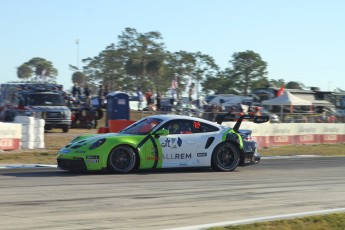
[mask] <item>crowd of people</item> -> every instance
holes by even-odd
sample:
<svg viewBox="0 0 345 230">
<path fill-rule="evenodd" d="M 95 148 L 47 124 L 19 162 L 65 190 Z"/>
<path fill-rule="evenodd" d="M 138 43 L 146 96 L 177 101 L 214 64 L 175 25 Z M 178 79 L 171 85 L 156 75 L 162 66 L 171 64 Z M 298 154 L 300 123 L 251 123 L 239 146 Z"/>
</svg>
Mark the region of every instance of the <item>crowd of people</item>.
<svg viewBox="0 0 345 230">
<path fill-rule="evenodd" d="M 160 92 L 153 93 L 150 88 L 143 92 L 141 87 L 138 87 L 136 94 L 138 102 L 138 111 L 157 111 L 172 112 L 171 109 L 174 111 L 179 108 L 180 102 L 179 98 L 176 93 L 176 90 L 171 90 L 171 97 L 167 99 L 163 100 L 163 105 L 161 104 L 162 98 Z M 107 102 L 107 96 L 109 92 L 109 87 L 106 85 L 99 85 L 97 92 L 93 93 L 90 89 L 87 84 L 82 87 L 77 83 L 74 83 L 68 103 L 71 107 L 75 106 L 79 107 L 87 106 L 91 107 L 91 98 L 93 95 L 98 98 L 98 108 L 106 108 Z M 207 120 L 214 121 L 218 114 L 233 114 L 238 116 L 246 114 L 261 116 L 261 107 L 257 106 L 247 106 L 247 108 L 240 104 L 226 108 L 222 105 L 210 104 L 200 108 L 202 115 L 199 115 Z M 344 116 L 337 116 L 331 113 L 329 114 L 325 113 L 319 116 L 313 115 L 313 116 L 290 114 L 285 114 L 284 119 L 281 117 L 281 122 L 306 122 L 329 123 L 344 122 Z M 192 94 L 193 96 L 193 88 L 192 86 L 188 92 L 188 99 L 191 106 L 193 102 Z M 116 90 L 121 92 L 121 87 Z M 263 113 L 267 115 L 267 111 Z M 78 100 L 83 97 L 83 100 Z M 165 107 L 171 108 L 169 110 Z"/>
<path fill-rule="evenodd" d="M 226 110 L 224 106 L 220 105 L 210 104 L 212 105 L 207 105 L 204 109 L 203 118 L 207 119 L 208 120 L 213 121 L 215 120 L 217 115 L 219 114 L 234 115 L 236 116 L 249 115 L 261 116 L 262 115 L 260 106 L 249 106 L 246 110 L 242 108 L 242 105 L 232 106 L 227 109 Z"/>
</svg>

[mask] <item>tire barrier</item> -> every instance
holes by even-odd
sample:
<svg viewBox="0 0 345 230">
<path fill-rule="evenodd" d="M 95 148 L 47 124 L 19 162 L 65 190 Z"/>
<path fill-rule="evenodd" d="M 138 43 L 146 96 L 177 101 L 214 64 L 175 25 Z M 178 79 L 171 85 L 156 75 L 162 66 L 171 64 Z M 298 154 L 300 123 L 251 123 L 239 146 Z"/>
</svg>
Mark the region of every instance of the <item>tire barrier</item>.
<svg viewBox="0 0 345 230">
<path fill-rule="evenodd" d="M 15 123 L 17 123 L 21 124 L 22 128 L 21 133 L 22 131 L 22 136 L 20 146 L 21 149 L 34 149 L 45 148 L 44 136 L 44 132 L 45 120 L 32 117 L 22 116 L 16 116 L 14 120 Z"/>
</svg>

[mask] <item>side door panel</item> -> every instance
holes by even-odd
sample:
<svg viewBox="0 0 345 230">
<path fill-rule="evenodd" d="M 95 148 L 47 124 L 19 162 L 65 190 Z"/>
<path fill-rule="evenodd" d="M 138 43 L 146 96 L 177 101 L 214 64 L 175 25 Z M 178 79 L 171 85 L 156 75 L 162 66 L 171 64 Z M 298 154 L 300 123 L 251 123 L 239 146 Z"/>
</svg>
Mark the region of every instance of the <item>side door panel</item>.
<svg viewBox="0 0 345 230">
<path fill-rule="evenodd" d="M 171 135 L 159 137 L 159 141 L 162 149 L 162 168 L 181 167 L 187 167 L 194 166 L 196 162 L 196 157 L 195 152 L 197 141 L 194 135 L 190 134 L 171 134 Z"/>
<path fill-rule="evenodd" d="M 196 145 L 196 149 L 197 165 L 202 166 L 210 166 L 211 164 L 211 159 L 213 151 L 217 144 L 221 142 L 221 138 L 219 134 L 219 132 L 208 132 L 204 133 L 199 133 L 197 134 L 198 138 L 198 144 Z"/>
</svg>

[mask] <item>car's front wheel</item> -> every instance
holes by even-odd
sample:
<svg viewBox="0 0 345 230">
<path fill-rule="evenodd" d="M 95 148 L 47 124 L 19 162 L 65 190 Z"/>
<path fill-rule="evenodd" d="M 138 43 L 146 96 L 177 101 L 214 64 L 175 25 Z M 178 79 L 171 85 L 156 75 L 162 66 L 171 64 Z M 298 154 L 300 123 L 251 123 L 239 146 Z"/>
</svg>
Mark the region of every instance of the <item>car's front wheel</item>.
<svg viewBox="0 0 345 230">
<path fill-rule="evenodd" d="M 119 173 L 128 173 L 135 169 L 136 165 L 137 158 L 136 154 L 133 149 L 128 146 L 119 146 L 114 149 L 113 149 L 109 155 L 108 160 L 108 169 L 114 172 Z"/>
<path fill-rule="evenodd" d="M 215 170 L 222 171 L 232 171 L 236 169 L 240 161 L 240 151 L 237 146 L 232 143 L 226 142 L 224 142 L 217 146 L 212 155 L 212 166 Z"/>
</svg>

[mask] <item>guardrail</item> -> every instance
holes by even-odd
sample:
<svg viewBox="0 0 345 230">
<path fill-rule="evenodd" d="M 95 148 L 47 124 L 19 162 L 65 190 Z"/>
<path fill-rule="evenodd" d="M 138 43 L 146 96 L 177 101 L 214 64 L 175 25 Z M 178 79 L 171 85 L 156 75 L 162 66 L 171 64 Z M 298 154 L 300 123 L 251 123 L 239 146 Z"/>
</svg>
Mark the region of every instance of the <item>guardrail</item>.
<svg viewBox="0 0 345 230">
<path fill-rule="evenodd" d="M 302 125 L 297 123 L 290 123 L 268 124 L 256 124 L 249 122 L 243 122 L 240 129 L 247 129 L 252 130 L 252 135 L 253 139 L 257 141 L 260 147 L 266 147 L 279 146 L 299 144 L 317 144 L 328 143 L 332 144 L 339 143 L 345 143 L 345 124 L 341 124 L 339 123 L 335 124 L 317 123 L 306 123 Z M 233 122 L 227 122 L 222 124 L 231 128 L 235 123 Z"/>
</svg>

